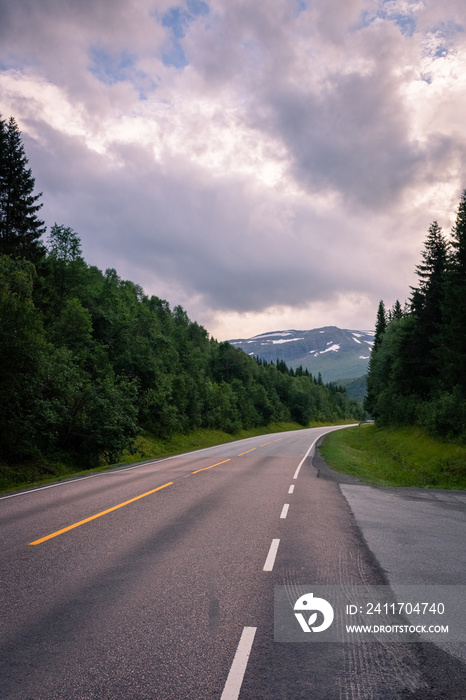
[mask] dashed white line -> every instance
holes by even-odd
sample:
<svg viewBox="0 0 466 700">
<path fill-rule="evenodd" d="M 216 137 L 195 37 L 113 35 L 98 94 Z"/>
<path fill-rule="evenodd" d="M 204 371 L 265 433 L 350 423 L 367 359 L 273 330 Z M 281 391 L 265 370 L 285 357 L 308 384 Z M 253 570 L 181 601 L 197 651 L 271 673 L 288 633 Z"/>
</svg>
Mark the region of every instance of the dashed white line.
<svg viewBox="0 0 466 700">
<path fill-rule="evenodd" d="M 240 692 L 249 657 L 257 628 L 255 627 L 244 627 L 233 662 L 228 675 L 221 698 L 221 700 L 237 700 Z"/>
<path fill-rule="evenodd" d="M 283 519 L 287 517 L 287 515 L 289 507 L 290 504 L 286 503 L 283 507 L 281 513 L 280 518 Z"/>
<path fill-rule="evenodd" d="M 295 486 L 296 485 L 290 485 L 288 493 L 291 494 L 293 494 Z"/>
<path fill-rule="evenodd" d="M 269 550 L 263 569 L 265 571 L 272 571 L 274 565 L 277 552 L 280 541 L 280 539 L 273 539 L 271 544 Z"/>
</svg>

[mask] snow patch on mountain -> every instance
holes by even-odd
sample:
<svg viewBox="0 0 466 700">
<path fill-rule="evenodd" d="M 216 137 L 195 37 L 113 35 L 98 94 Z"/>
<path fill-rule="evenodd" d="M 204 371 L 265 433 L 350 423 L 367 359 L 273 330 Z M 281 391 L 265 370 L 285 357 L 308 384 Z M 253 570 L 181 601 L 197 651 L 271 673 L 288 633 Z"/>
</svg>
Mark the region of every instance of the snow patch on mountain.
<svg viewBox="0 0 466 700">
<path fill-rule="evenodd" d="M 263 333 L 246 339 L 237 338 L 229 341 L 233 345 L 265 361 L 274 363 L 282 359 L 288 366 L 295 369 L 300 366 L 308 370 L 314 377 L 321 373 L 323 381 L 335 381 L 339 379 L 360 377 L 367 373 L 370 354 L 374 341 L 375 332 L 371 330 L 355 330 L 341 329 L 335 326 L 329 326 L 321 328 L 308 330 L 285 329 Z"/>
<path fill-rule="evenodd" d="M 338 344 L 332 344 L 331 347 L 329 347 L 322 351 L 321 352 L 320 354 L 322 354 L 330 351 L 337 352 L 340 350 L 340 345 Z"/>
<path fill-rule="evenodd" d="M 272 338 L 272 337 L 281 336 L 287 336 L 292 335 L 292 331 L 281 331 L 279 332 L 272 332 L 258 335 L 253 337 L 253 339 Z"/>
<path fill-rule="evenodd" d="M 290 339 L 286 339 L 272 340 L 272 344 L 279 344 L 293 342 L 301 340 L 304 340 L 304 338 L 288 338 Z"/>
</svg>

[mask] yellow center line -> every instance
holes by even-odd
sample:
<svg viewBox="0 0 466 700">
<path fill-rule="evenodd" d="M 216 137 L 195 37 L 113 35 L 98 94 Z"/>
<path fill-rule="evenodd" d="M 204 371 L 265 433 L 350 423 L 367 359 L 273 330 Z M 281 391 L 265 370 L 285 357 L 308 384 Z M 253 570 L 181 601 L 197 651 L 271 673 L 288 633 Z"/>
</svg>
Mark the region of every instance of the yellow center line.
<svg viewBox="0 0 466 700">
<path fill-rule="evenodd" d="M 200 473 L 199 472 L 210 469 L 219 465 L 227 462 L 231 460 L 231 458 L 229 458 L 223 461 L 207 467 L 194 471 L 193 470 L 192 474 Z"/>
<path fill-rule="evenodd" d="M 252 448 L 244 452 L 239 454 L 238 456 L 241 456 L 248 453 L 249 452 L 253 451 L 258 448 Z"/>
<path fill-rule="evenodd" d="M 268 442 L 263 444 L 258 447 L 261 447 L 265 446 L 272 443 L 271 442 L 271 441 Z"/>
<path fill-rule="evenodd" d="M 32 545 L 37 545 L 68 531 L 102 516 L 113 511 L 129 504 L 167 487 L 174 483 L 169 481 L 169 483 L 142 494 L 117 505 L 96 514 L 57 531 L 52 533 L 28 544 Z"/>
</svg>

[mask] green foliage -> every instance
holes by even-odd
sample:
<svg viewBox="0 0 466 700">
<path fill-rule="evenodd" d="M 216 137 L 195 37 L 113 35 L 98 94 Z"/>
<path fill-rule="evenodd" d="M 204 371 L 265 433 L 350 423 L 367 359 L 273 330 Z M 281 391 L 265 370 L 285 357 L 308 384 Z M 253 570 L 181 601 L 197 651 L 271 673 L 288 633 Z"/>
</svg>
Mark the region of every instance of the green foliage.
<svg viewBox="0 0 466 700">
<path fill-rule="evenodd" d="M 180 305 L 171 310 L 167 302 L 156 297 L 147 297 L 139 285 L 121 279 L 113 268 L 102 272 L 83 261 L 79 236 L 71 228 L 54 223 L 42 256 L 35 265 L 26 259 L 25 229 L 14 230 L 15 246 L 0 256 L 0 421 L 0 457 L 5 463 L 50 460 L 90 467 L 117 459 L 143 430 L 162 440 L 201 428 L 219 430 L 232 435 L 274 422 L 295 420 L 306 426 L 310 420 L 328 421 L 360 417 L 362 408 L 339 388 L 313 379 L 306 370 L 293 372 L 283 363 L 260 363 L 232 345 L 211 340 L 203 327 L 191 321 Z M 8 128 L 1 122 L 2 149 L 8 134 L 16 139 L 14 149 L 22 174 L 23 192 L 18 191 L 17 211 L 28 212 L 30 243 L 42 228 L 35 218 L 37 197 L 30 195 L 34 182 L 25 167 L 26 161 L 14 121 Z M 27 190 L 25 209 L 18 201 Z"/>
<path fill-rule="evenodd" d="M 387 316 L 383 300 L 380 300 L 378 308 L 375 329 L 374 343 L 369 364 L 369 368 L 367 380 L 367 392 L 364 403 L 365 409 L 371 414 L 375 416 L 377 411 L 376 402 L 381 389 L 379 380 L 380 374 L 374 366 L 376 362 L 377 354 L 387 327 Z"/>
<path fill-rule="evenodd" d="M 50 260 L 59 261 L 63 263 L 73 262 L 79 259 L 82 251 L 79 236 L 69 227 L 59 226 L 55 223 L 51 228 L 48 240 L 48 248 Z"/>
<path fill-rule="evenodd" d="M 462 196 L 450 243 L 445 238 L 436 221 L 429 227 L 420 264 L 416 269 L 420 284 L 413 288 L 409 310 L 400 314 L 400 306 L 390 317 L 382 332 L 376 333 L 376 343 L 372 354 L 368 379 L 368 390 L 365 405 L 379 425 L 417 425 L 425 427 L 435 436 L 466 441 L 466 189 Z M 379 305 L 378 322 L 381 316 L 381 309 Z"/>
<path fill-rule="evenodd" d="M 34 448 L 34 439 L 36 432 L 32 407 L 39 387 L 41 362 L 47 348 L 42 322 L 33 304 L 32 295 L 36 272 L 34 267 L 30 262 L 23 260 L 16 260 L 4 255 L 0 255 L 0 443 L 3 453 L 10 456 L 16 455 L 21 456 Z"/>
<path fill-rule="evenodd" d="M 197 428 L 187 433 L 176 433 L 165 439 L 158 438 L 151 434 L 144 432 L 138 435 L 133 444 L 119 456 L 119 463 L 123 464 L 169 456 L 250 437 L 266 434 L 286 431 L 299 430 L 301 426 L 290 422 L 243 430 L 234 435 L 226 433 L 222 431 L 203 428 Z M 59 480 L 106 469 L 106 464 L 90 469 L 82 470 L 81 465 L 72 465 L 57 461 L 36 459 L 21 463 L 8 464 L 0 460 L 0 492 Z"/>
<path fill-rule="evenodd" d="M 14 257 L 25 258 L 34 262 L 38 261 L 43 255 L 44 249 L 39 239 L 45 230 L 43 222 L 38 219 L 36 214 L 43 204 L 36 204 L 41 195 L 33 195 L 35 182 L 30 169 L 27 168 L 27 160 L 21 140 L 20 132 L 13 117 L 7 123 L 0 117 L 0 254 L 8 254 Z"/>
<path fill-rule="evenodd" d="M 3 335 L 3 368 L 8 377 L 3 384 L 3 425 L 10 438 L 2 442 L 2 457 L 50 457 L 91 466 L 103 461 L 115 460 L 142 429 L 162 439 L 198 428 L 219 429 L 229 434 L 283 420 L 294 420 L 305 426 L 310 420 L 325 421 L 361 417 L 361 407 L 340 388 L 314 381 L 308 372 L 290 372 L 285 364 L 260 363 L 229 344 L 215 341 L 178 306 L 171 312 L 167 303 L 155 297 L 148 298 L 137 285 L 120 279 L 113 269 L 104 273 L 86 265 L 79 255 L 61 256 L 55 247 L 37 268 L 25 261 L 16 261 L 8 256 L 2 257 L 2 313 L 5 331 Z M 75 251 L 81 250 L 77 240 Z"/>
<path fill-rule="evenodd" d="M 92 320 L 89 311 L 83 307 L 81 301 L 75 298 L 69 298 L 65 303 L 55 326 L 53 330 L 57 345 L 63 345 L 71 350 L 74 356 L 80 363 L 85 361 L 89 354 L 92 346 Z"/>
<path fill-rule="evenodd" d="M 466 442 L 466 400 L 461 386 L 456 386 L 450 391 L 445 391 L 439 394 L 436 398 L 419 404 L 417 416 L 419 424 L 425 426 L 431 434 L 438 437 L 462 442 Z"/>
<path fill-rule="evenodd" d="M 340 383 L 346 390 L 348 396 L 356 400 L 362 404 L 364 400 L 367 393 L 367 375 L 363 375 L 363 376 L 350 379 L 341 379 Z"/>
<path fill-rule="evenodd" d="M 461 388 L 462 397 L 466 399 L 466 267 L 466 190 L 464 190 L 460 203 L 455 224 L 452 229 L 450 253 L 446 274 L 444 314 L 445 335 L 444 340 L 444 365 L 445 383 L 449 389 L 456 386 Z"/>
</svg>

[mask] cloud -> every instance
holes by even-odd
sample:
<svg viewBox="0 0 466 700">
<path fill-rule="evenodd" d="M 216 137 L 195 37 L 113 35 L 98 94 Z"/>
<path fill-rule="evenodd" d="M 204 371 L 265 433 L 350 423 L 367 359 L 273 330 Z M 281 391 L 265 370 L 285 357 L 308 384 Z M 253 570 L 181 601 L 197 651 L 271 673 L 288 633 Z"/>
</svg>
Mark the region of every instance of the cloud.
<svg viewBox="0 0 466 700">
<path fill-rule="evenodd" d="M 250 109 L 250 122 L 261 132 L 267 131 L 283 141 L 290 158 L 290 174 L 311 194 L 317 191 L 338 193 L 349 205 L 378 210 L 391 207 L 410 190 L 428 185 L 435 170 L 447 162 L 452 169 L 459 146 L 463 151 L 464 139 L 458 135 L 453 141 L 442 133 L 443 117 L 428 124 L 426 118 L 423 130 L 414 128 L 412 116 L 421 105 L 413 105 L 407 93 L 423 80 L 419 43 L 408 38 L 392 22 L 380 22 L 354 31 L 349 30 L 339 50 L 324 43 L 321 36 L 310 35 L 309 43 L 316 57 L 314 61 L 302 62 L 303 46 L 298 59 L 286 66 L 286 70 L 264 78 Z M 431 116 L 430 104 L 433 99 L 426 88 L 422 107 Z M 456 82 L 445 77 L 442 92 Z M 431 59 L 430 68 L 435 68 Z"/>
<path fill-rule="evenodd" d="M 434 217 L 447 228 L 465 181 L 465 139 L 462 118 L 466 107 L 464 19 L 463 3 L 426 1 L 316 0 L 312 3 L 272 0 L 249 3 L 227 0 L 132 0 L 76 2 L 69 0 L 24 0 L 0 5 L 0 112 L 18 117 L 36 183 L 43 194 L 45 219 L 71 226 L 81 235 L 86 260 L 102 268 L 115 267 L 121 276 L 142 284 L 146 291 L 186 306 L 189 315 L 224 337 L 242 336 L 241 324 L 264 332 L 272 321 L 291 327 L 318 325 L 370 326 L 380 297 L 389 304 L 408 295 L 425 233 Z"/>
<path fill-rule="evenodd" d="M 42 184 L 47 190 L 45 213 L 50 221 L 52 215 L 83 233 L 84 254 L 93 263 L 105 268 L 111 256 L 120 273 L 142 283 L 147 290 L 160 296 L 177 281 L 186 297 L 196 296 L 204 308 L 218 308 L 230 312 L 264 312 L 270 305 L 300 309 L 313 300 L 333 300 L 344 290 L 359 289 L 360 293 L 373 294 L 380 286 L 378 269 L 368 264 L 378 248 L 381 257 L 386 256 L 386 246 L 382 242 L 371 243 L 369 257 L 367 253 L 372 231 L 368 225 L 362 230 L 360 220 L 343 220 L 340 215 L 320 214 L 296 196 L 259 186 L 254 180 L 229 176 L 213 181 L 205 169 L 179 158 L 167 159 L 161 166 L 144 149 L 133 145 L 115 147 L 112 159 L 82 147 L 82 136 L 64 136 L 50 129 L 41 133 L 41 146 L 30 142 L 31 161 L 41 162 L 44 150 L 54 149 L 54 158 L 48 160 L 48 169 L 42 171 Z M 356 265 L 347 264 L 352 257 L 360 262 Z"/>
</svg>

